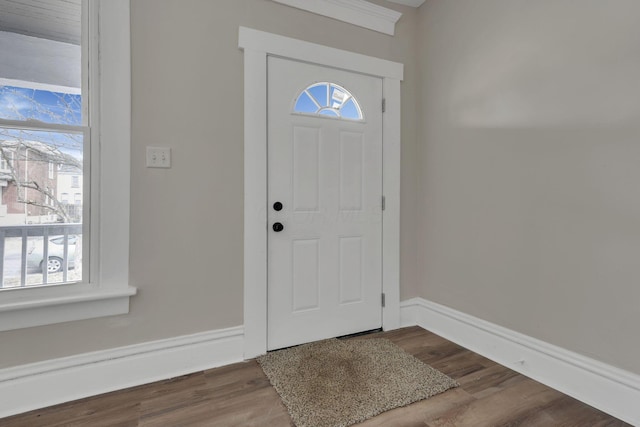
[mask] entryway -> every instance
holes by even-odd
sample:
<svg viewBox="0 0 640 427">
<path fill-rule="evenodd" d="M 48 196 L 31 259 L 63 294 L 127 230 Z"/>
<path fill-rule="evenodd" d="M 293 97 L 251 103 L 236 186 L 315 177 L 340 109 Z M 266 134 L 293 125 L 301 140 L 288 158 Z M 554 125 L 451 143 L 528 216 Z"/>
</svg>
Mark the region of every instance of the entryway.
<svg viewBox="0 0 640 427">
<path fill-rule="evenodd" d="M 244 222 L 244 316 L 245 358 L 252 358 L 272 349 L 381 327 L 388 331 L 400 327 L 399 282 L 400 111 L 400 83 L 403 73 L 402 64 L 242 27 L 239 33 L 239 45 L 244 51 L 245 78 L 244 83 L 244 173 L 245 177 Z"/>
</svg>

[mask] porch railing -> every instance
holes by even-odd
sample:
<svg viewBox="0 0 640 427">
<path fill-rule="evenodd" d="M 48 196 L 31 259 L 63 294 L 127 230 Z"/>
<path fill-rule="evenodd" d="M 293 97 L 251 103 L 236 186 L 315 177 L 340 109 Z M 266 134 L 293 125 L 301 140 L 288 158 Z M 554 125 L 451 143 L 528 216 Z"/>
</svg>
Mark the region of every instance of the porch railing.
<svg viewBox="0 0 640 427">
<path fill-rule="evenodd" d="M 58 273 L 54 283 L 67 283 L 71 256 L 75 260 L 75 268 L 79 268 L 75 254 L 81 253 L 82 224 L 39 224 L 34 225 L 4 226 L 0 227 L 0 289 L 7 288 L 25 287 L 29 285 L 42 285 L 51 284 L 50 279 L 51 274 L 48 270 L 48 265 L 52 243 L 50 239 L 58 237 L 62 238 L 62 254 L 57 254 L 55 258 L 62 258 L 61 274 L 62 273 L 61 281 Z M 28 271 L 29 243 L 33 251 L 41 241 L 42 252 L 41 273 L 42 281 L 36 280 L 28 284 L 28 276 L 31 282 L 34 275 Z M 4 282 L 11 276 L 5 272 L 7 266 L 13 259 L 14 263 L 19 257 L 19 283 L 9 284 Z M 7 242 L 11 242 L 13 246 L 19 246 L 19 251 L 16 247 L 7 248 Z M 70 237 L 74 239 L 74 244 L 70 246 Z M 73 245 L 73 253 L 68 249 Z M 16 245 L 19 241 L 22 245 Z M 37 271 L 35 275 L 40 276 Z"/>
</svg>

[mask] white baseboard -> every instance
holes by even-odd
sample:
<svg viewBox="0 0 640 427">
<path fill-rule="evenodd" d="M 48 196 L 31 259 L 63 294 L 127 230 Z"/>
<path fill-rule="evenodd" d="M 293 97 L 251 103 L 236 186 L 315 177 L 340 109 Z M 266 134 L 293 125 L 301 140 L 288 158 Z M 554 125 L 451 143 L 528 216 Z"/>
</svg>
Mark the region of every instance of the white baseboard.
<svg viewBox="0 0 640 427">
<path fill-rule="evenodd" d="M 129 346 L 84 354 L 0 370 L 0 418 L 99 394 L 183 375 L 236 362 L 243 360 L 244 332 L 242 327 L 233 327 Z"/>
<path fill-rule="evenodd" d="M 79 355 L 0 370 L 0 418 L 78 399 L 174 377 L 237 362 L 243 361 L 244 329 L 240 326 Z M 640 376 L 502 327 L 421 298 L 415 298 L 401 302 L 401 326 L 419 326 L 486 357 L 629 423 L 640 427 Z"/>
<path fill-rule="evenodd" d="M 491 323 L 421 298 L 415 298 L 401 302 L 401 323 L 403 327 L 417 325 L 505 366 L 633 425 L 640 425 L 640 376 Z"/>
</svg>

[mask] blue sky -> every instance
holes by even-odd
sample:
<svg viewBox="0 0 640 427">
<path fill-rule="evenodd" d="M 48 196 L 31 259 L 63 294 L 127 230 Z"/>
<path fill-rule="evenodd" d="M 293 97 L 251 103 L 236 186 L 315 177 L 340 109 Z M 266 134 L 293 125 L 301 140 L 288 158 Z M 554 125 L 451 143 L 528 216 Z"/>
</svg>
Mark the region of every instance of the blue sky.
<svg viewBox="0 0 640 427">
<path fill-rule="evenodd" d="M 0 86 L 0 118 L 10 120 L 21 120 L 34 119 L 42 122 L 78 126 L 82 124 L 82 97 L 78 95 L 8 86 Z M 82 157 L 83 139 L 82 134 L 71 134 L 67 133 L 34 131 L 0 128 L 0 139 L 22 139 L 43 142 L 57 147 L 61 150 L 80 158 Z"/>
<path fill-rule="evenodd" d="M 77 95 L 8 86 L 0 86 L 0 117 L 4 119 L 17 120 L 35 119 L 44 122 L 71 125 L 82 125 L 82 104 L 81 95 Z"/>
<path fill-rule="evenodd" d="M 327 83 L 318 83 L 308 88 L 300 94 L 294 107 L 295 112 L 310 114 L 321 114 L 335 117 L 339 116 L 346 119 L 357 120 L 363 119 L 356 104 L 357 101 L 345 90 L 341 88 L 340 92 L 346 96 L 346 101 L 337 109 L 331 109 L 330 99 L 334 103 L 333 96 L 335 91 L 338 90 L 333 84 Z M 318 106 L 322 109 L 321 111 Z"/>
</svg>

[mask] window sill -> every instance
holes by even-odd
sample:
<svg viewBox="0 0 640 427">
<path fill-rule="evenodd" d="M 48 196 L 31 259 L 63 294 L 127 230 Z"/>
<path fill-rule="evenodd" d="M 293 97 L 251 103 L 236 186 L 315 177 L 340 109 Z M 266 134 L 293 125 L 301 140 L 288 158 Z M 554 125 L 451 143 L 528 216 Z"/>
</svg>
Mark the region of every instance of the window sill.
<svg viewBox="0 0 640 427">
<path fill-rule="evenodd" d="M 113 290 L 88 289 L 81 292 L 75 292 L 60 296 L 49 296 L 43 295 L 38 298 L 30 298 L 26 300 L 19 299 L 0 301 L 0 332 L 4 331 L 64 322 L 94 318 L 129 313 L 129 298 L 137 293 L 137 288 L 129 286 L 123 289 Z"/>
</svg>

